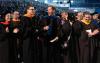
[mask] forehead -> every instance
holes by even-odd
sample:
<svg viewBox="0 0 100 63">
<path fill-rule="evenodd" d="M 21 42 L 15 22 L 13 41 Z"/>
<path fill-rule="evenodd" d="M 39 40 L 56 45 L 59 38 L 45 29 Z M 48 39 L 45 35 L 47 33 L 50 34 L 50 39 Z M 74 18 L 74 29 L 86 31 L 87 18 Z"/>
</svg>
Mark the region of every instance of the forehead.
<svg viewBox="0 0 100 63">
<path fill-rule="evenodd" d="M 6 16 L 10 16 L 12 14 L 9 13 L 7 14 L 6 15 Z"/>
<path fill-rule="evenodd" d="M 83 15 L 83 12 L 80 12 L 76 15 Z"/>
<path fill-rule="evenodd" d="M 61 15 L 68 15 L 68 13 L 64 12 L 62 12 Z"/>
<path fill-rule="evenodd" d="M 14 14 L 19 14 L 19 12 L 17 11 L 15 11 Z"/>
<path fill-rule="evenodd" d="M 48 9 L 52 9 L 52 7 L 48 7 Z"/>
<path fill-rule="evenodd" d="M 85 17 L 90 16 L 92 15 L 89 14 L 85 14 Z"/>
<path fill-rule="evenodd" d="M 29 7 L 29 9 L 36 9 L 33 7 Z"/>
</svg>

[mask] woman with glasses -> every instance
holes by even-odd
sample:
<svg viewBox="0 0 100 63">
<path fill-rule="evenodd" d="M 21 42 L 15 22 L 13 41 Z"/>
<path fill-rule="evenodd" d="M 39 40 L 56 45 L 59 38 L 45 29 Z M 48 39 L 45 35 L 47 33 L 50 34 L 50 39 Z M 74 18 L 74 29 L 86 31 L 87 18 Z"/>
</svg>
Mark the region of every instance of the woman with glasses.
<svg viewBox="0 0 100 63">
<path fill-rule="evenodd" d="M 39 38 L 37 38 L 38 32 L 38 22 L 39 18 L 36 16 L 35 7 L 31 6 L 33 5 L 28 5 L 26 8 L 25 13 L 21 18 L 21 28 L 22 34 L 23 38 L 22 36 L 23 42 L 23 57 L 24 63 L 37 63 L 35 62 L 39 60 L 36 59 L 36 55 L 37 53 L 35 48 L 36 48 L 37 39 Z"/>
</svg>

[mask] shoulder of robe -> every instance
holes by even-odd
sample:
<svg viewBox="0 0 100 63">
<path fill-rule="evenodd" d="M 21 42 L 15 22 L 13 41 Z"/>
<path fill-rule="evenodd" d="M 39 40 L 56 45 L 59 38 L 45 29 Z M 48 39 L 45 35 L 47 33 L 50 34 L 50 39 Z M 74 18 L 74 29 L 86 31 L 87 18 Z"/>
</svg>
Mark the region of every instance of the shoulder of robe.
<svg viewBox="0 0 100 63">
<path fill-rule="evenodd" d="M 38 19 L 39 21 L 40 17 L 39 16 L 35 16 L 32 18 Z"/>
<path fill-rule="evenodd" d="M 21 16 L 20 20 L 23 21 L 25 21 L 29 19 L 28 17 L 23 15 L 24 16 Z"/>
<path fill-rule="evenodd" d="M 25 17 L 26 16 L 21 16 L 20 18 L 22 21 Z"/>
<path fill-rule="evenodd" d="M 23 15 L 22 14 L 21 18 L 25 18 L 27 16 Z"/>
<path fill-rule="evenodd" d="M 40 19 L 40 20 L 47 19 L 48 18 L 47 14 L 46 16 L 42 16 Z"/>
</svg>

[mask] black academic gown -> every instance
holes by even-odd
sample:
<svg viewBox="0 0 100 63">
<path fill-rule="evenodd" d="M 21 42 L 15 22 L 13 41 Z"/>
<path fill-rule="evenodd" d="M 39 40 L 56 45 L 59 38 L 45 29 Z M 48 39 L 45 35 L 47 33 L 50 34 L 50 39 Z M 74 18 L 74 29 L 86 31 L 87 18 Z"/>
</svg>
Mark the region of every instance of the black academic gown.
<svg viewBox="0 0 100 63">
<path fill-rule="evenodd" d="M 99 38 L 98 42 L 97 51 L 97 63 L 100 63 L 100 27 L 99 28 L 99 33 L 98 38 Z M 100 26 L 100 22 L 99 21 L 99 26 Z"/>
<path fill-rule="evenodd" d="M 50 41 L 52 40 L 57 36 L 58 32 L 58 27 L 59 25 L 58 24 L 59 20 L 60 19 L 55 16 L 50 16 L 46 15 L 48 16 L 44 16 L 40 22 L 41 32 L 42 40 L 43 40 L 46 47 L 47 52 L 46 53 L 47 55 L 45 60 L 47 61 L 45 62 L 52 63 L 58 63 L 56 62 L 57 60 L 57 50 L 58 52 L 57 47 L 57 42 L 56 41 L 52 43 Z M 47 30 L 45 30 L 42 28 L 46 26 L 49 26 L 49 29 Z"/>
<path fill-rule="evenodd" d="M 9 59 L 8 56 L 9 58 L 9 49 L 8 36 L 8 32 L 7 34 L 5 30 L 6 26 L 7 25 L 0 24 L 0 63 L 8 63 Z"/>
<path fill-rule="evenodd" d="M 67 20 L 66 19 L 65 23 L 61 24 L 60 27 L 59 36 L 59 40 L 61 48 L 60 52 L 61 50 L 62 62 L 65 63 L 70 63 L 71 61 L 71 59 L 69 55 L 70 55 L 69 52 L 70 54 L 69 49 L 70 49 L 69 45 L 69 41 L 68 37 L 71 36 L 72 28 L 72 27 L 69 21 Z M 66 42 L 68 46 L 66 47 L 64 47 L 64 45 Z M 61 59 L 60 58 L 60 60 L 61 60 Z"/>
<path fill-rule="evenodd" d="M 10 59 L 9 62 L 10 63 L 17 63 L 22 62 L 22 37 L 20 29 L 20 25 L 20 21 L 15 21 L 17 22 L 11 21 L 10 25 L 8 26 L 9 32 L 9 49 L 10 47 L 9 52 L 10 57 L 8 58 Z M 18 27 L 19 31 L 18 33 L 14 33 L 13 31 L 16 27 L 17 29 Z"/>
<path fill-rule="evenodd" d="M 89 37 L 87 32 L 86 31 L 86 30 L 91 29 L 92 31 L 92 32 L 96 29 L 98 28 L 96 26 L 92 24 L 92 22 L 88 25 L 87 25 L 83 23 L 82 22 L 83 28 L 83 29 L 81 33 L 79 44 L 80 48 L 80 63 L 94 63 L 95 61 L 95 52 L 96 44 L 98 41 L 96 37 L 96 36 Z"/>
<path fill-rule="evenodd" d="M 37 55 L 38 53 L 36 47 L 37 49 L 37 38 L 38 32 L 37 34 L 38 30 L 38 27 L 37 29 L 38 25 L 37 26 L 38 22 L 38 19 L 40 19 L 36 17 L 36 16 L 32 18 L 26 17 L 27 16 L 22 16 L 21 21 L 21 28 L 23 36 L 22 39 L 23 37 L 23 57 L 24 63 L 37 63 L 38 61 Z"/>
<path fill-rule="evenodd" d="M 79 39 L 81 35 L 81 32 L 83 28 L 82 29 L 82 25 L 81 21 L 76 20 L 76 21 L 73 22 L 72 29 L 72 53 L 73 57 L 72 55 L 73 60 L 72 63 L 80 63 L 80 62 L 79 58 L 80 59 L 79 55 L 80 57 L 80 52 L 79 43 Z"/>
<path fill-rule="evenodd" d="M 91 24 L 94 26 L 95 26 L 95 29 L 96 27 L 99 31 L 99 33 L 94 36 L 96 41 L 95 42 L 94 51 L 92 59 L 93 60 L 92 63 L 100 63 L 100 20 L 92 20 Z M 92 48 L 93 48 L 93 47 L 92 46 Z"/>
</svg>

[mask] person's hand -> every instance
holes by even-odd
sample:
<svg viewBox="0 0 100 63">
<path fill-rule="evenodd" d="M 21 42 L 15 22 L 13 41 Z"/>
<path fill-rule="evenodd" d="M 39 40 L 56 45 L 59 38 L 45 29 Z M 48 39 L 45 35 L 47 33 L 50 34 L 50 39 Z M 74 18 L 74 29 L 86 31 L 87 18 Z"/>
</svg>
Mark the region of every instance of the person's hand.
<svg viewBox="0 0 100 63">
<path fill-rule="evenodd" d="M 7 26 L 6 28 L 6 32 L 9 32 L 9 30 Z"/>
<path fill-rule="evenodd" d="M 98 34 L 99 34 L 100 30 L 99 32 L 99 29 L 95 29 L 93 32 L 93 34 L 94 36 Z"/>
<path fill-rule="evenodd" d="M 69 45 L 67 43 L 64 43 L 64 48 L 65 48 Z"/>
<path fill-rule="evenodd" d="M 42 29 L 47 30 L 49 29 L 49 26 L 46 26 Z"/>
<path fill-rule="evenodd" d="M 91 33 L 88 33 L 88 36 L 91 37 L 93 36 L 93 33 L 89 32 Z"/>
<path fill-rule="evenodd" d="M 19 31 L 18 27 L 17 29 L 16 27 L 13 31 L 13 33 L 18 33 Z"/>
<path fill-rule="evenodd" d="M 99 32 L 99 30 L 97 29 L 92 32 L 89 32 L 88 35 L 90 37 L 97 35 Z"/>
</svg>

